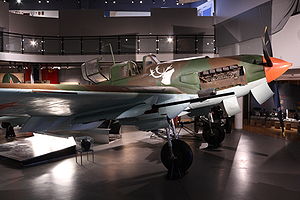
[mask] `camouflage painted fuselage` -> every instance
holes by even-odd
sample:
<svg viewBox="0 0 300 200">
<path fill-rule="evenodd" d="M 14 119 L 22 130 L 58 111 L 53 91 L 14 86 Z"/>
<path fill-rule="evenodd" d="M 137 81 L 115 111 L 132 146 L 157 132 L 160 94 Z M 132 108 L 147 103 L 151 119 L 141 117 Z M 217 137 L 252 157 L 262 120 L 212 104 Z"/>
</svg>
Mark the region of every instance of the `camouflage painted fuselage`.
<svg viewBox="0 0 300 200">
<path fill-rule="evenodd" d="M 181 92 L 179 93 L 195 94 L 201 90 L 208 89 L 208 87 L 214 87 L 214 89 L 220 90 L 237 85 L 243 85 L 248 83 L 265 77 L 264 66 L 256 63 L 262 63 L 262 56 L 258 55 L 239 55 L 241 56 L 236 56 L 217 58 L 198 58 L 183 60 L 177 60 L 161 63 L 157 65 L 154 64 L 144 67 L 143 71 L 141 74 L 133 76 L 125 77 L 119 74 L 122 70 L 114 69 L 113 68 L 110 80 L 99 83 L 99 85 L 129 86 L 146 86 L 144 87 L 153 86 L 167 86 L 176 88 Z M 222 80 L 217 75 L 224 73 L 225 69 L 231 66 L 243 66 L 244 76 L 242 81 L 234 82 L 234 80 Z M 214 73 L 213 78 L 215 80 L 210 83 L 201 82 L 201 73 L 206 73 Z M 230 77 L 226 76 L 223 75 L 223 79 L 230 79 Z M 234 79 L 238 77 L 231 77 Z"/>
</svg>

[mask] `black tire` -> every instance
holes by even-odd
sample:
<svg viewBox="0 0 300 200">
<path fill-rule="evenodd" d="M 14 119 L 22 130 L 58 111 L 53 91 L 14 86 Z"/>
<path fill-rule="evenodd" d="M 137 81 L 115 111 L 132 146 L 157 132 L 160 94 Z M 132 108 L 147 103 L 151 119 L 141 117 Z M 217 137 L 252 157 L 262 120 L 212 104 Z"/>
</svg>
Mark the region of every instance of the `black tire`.
<svg viewBox="0 0 300 200">
<path fill-rule="evenodd" d="M 182 140 L 174 139 L 172 141 L 172 149 L 174 154 L 176 158 L 177 167 L 179 168 L 180 172 L 181 172 L 185 173 L 190 167 L 193 161 L 193 153 L 189 145 L 183 141 Z M 172 161 L 170 151 L 168 144 L 167 142 L 162 148 L 161 153 L 161 160 L 164 166 L 169 170 L 171 169 L 173 159 Z"/>
<path fill-rule="evenodd" d="M 205 141 L 210 145 L 215 146 L 219 146 L 222 141 L 224 140 L 225 136 L 225 132 L 223 127 L 218 123 L 212 123 L 211 126 L 211 130 L 208 123 L 205 123 L 203 127 L 203 131 L 202 135 Z"/>
</svg>

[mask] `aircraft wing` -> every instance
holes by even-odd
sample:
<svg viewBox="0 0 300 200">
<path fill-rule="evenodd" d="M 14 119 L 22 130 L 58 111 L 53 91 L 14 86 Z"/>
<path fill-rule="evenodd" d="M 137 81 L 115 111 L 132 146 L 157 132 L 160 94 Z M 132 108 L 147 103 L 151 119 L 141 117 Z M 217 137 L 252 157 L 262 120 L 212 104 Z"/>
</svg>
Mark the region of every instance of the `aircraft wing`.
<svg viewBox="0 0 300 200">
<path fill-rule="evenodd" d="M 69 86 L 71 85 L 27 84 L 0 84 L 0 121 L 12 122 L 17 125 L 21 125 L 23 131 L 71 130 L 76 130 L 96 128 L 106 119 L 117 119 L 128 124 L 137 123 L 136 121 L 142 122 L 145 117 L 145 112 L 151 109 L 153 104 L 167 103 L 188 98 L 177 89 L 172 87 L 148 87 L 104 86 L 91 85 L 85 86 L 77 85 Z M 157 119 L 176 116 L 186 108 L 188 104 L 173 105 L 167 110 L 163 108 L 158 112 L 147 115 L 145 123 L 149 122 L 149 115 Z"/>
</svg>

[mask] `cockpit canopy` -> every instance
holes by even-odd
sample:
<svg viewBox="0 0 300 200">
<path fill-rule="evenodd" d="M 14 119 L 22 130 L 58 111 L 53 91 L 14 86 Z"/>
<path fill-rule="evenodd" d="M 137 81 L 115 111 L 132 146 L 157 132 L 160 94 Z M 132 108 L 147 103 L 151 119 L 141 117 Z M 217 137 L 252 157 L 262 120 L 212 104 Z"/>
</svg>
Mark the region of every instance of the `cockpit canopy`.
<svg viewBox="0 0 300 200">
<path fill-rule="evenodd" d="M 136 62 L 132 61 L 127 61 L 120 63 L 115 64 L 112 66 L 105 66 L 101 65 L 101 58 L 98 58 L 85 62 L 81 65 L 82 75 L 84 79 L 95 84 L 98 83 L 109 80 L 113 81 L 138 75 L 142 73 L 144 68 L 145 70 L 148 66 L 155 65 L 156 65 L 160 63 L 158 59 L 157 59 L 155 55 L 147 55 L 143 57 L 143 65 L 139 66 Z"/>
</svg>

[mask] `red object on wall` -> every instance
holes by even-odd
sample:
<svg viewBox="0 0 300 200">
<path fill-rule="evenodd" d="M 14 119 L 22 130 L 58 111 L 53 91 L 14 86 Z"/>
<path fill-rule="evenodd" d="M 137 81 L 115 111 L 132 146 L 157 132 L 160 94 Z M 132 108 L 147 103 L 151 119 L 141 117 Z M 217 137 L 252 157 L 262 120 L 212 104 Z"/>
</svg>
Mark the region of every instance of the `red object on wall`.
<svg viewBox="0 0 300 200">
<path fill-rule="evenodd" d="M 50 82 L 50 84 L 59 84 L 59 70 L 57 69 L 42 69 L 41 72 L 42 77 L 42 81 L 46 81 L 49 80 Z"/>
<path fill-rule="evenodd" d="M 31 80 L 30 75 L 31 77 L 31 68 L 25 70 L 24 78 L 24 82 L 30 82 Z"/>
</svg>

